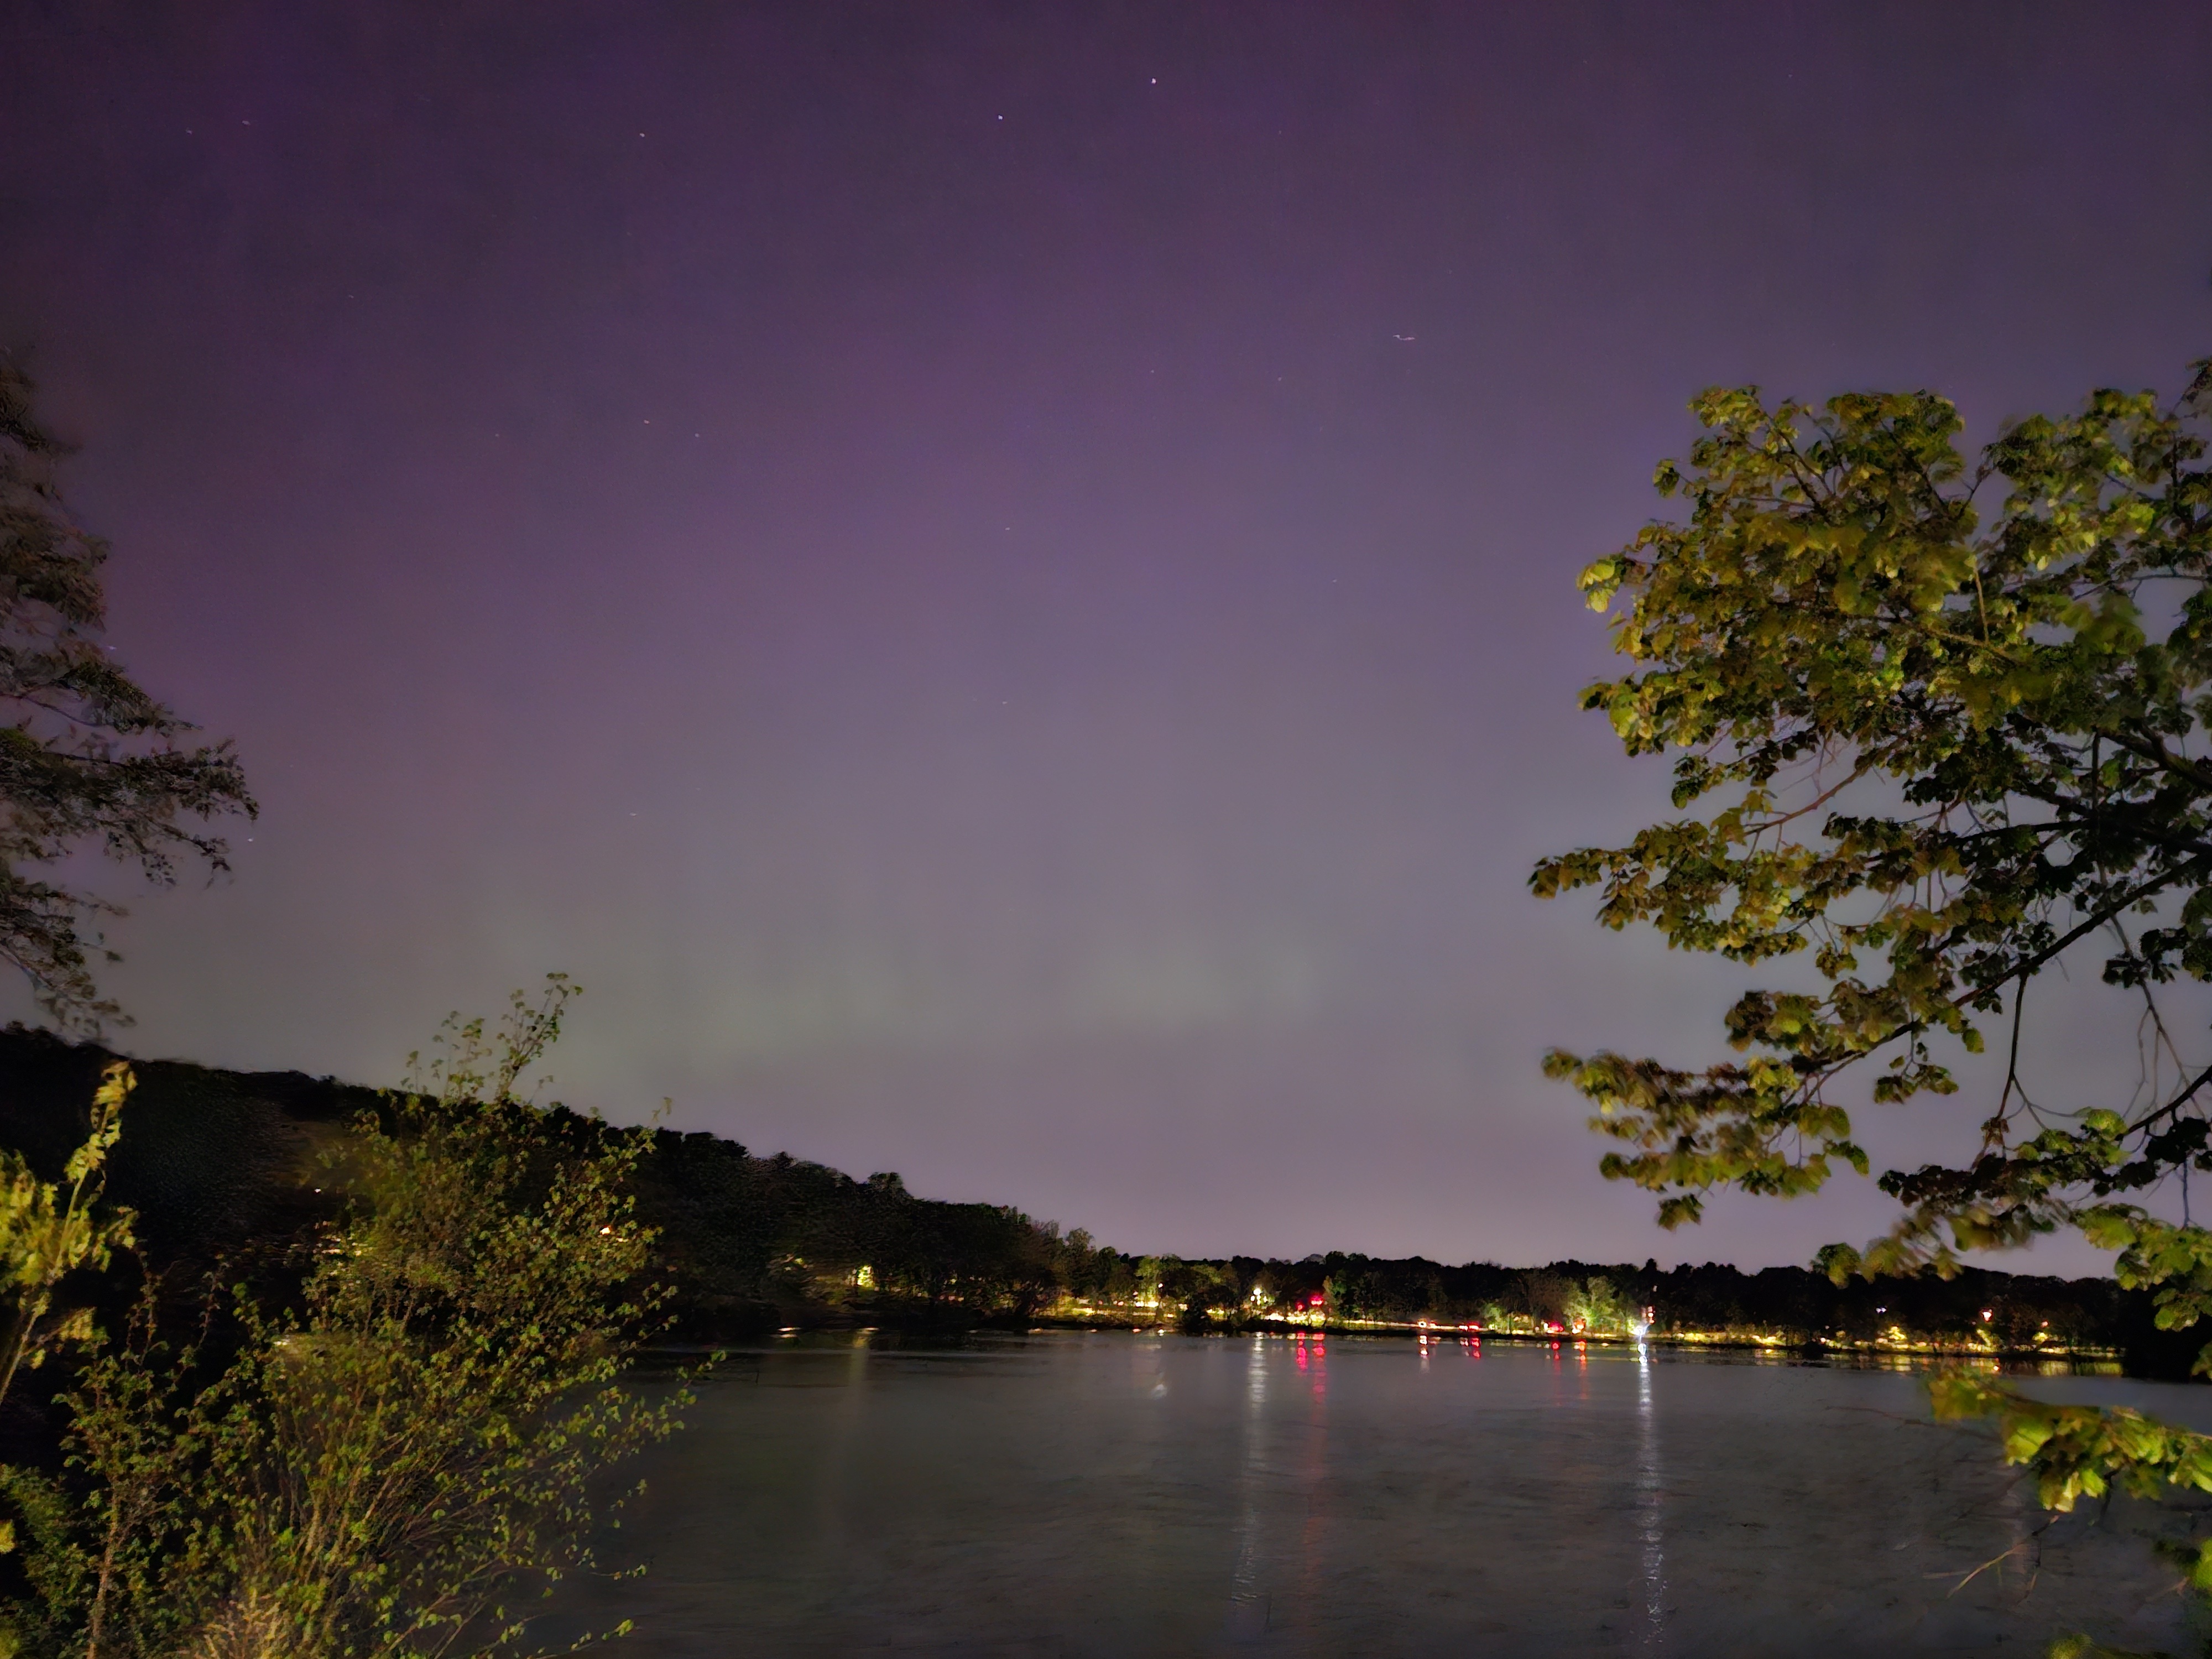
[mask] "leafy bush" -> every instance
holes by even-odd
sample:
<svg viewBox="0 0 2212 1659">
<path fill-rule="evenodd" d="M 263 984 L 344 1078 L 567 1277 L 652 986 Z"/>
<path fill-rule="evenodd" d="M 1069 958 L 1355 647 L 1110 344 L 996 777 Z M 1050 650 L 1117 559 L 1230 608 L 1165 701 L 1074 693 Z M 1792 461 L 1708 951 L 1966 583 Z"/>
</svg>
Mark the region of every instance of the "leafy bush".
<svg viewBox="0 0 2212 1659">
<path fill-rule="evenodd" d="M 651 1235 L 635 1222 L 626 1184 L 648 1138 L 536 1107 L 517 1085 L 556 1035 L 571 988 L 556 975 L 535 1007 L 520 997 L 499 1034 L 451 1022 L 424 1083 L 358 1119 L 333 1162 L 352 1199 L 343 1218 L 324 1231 L 289 1304 L 269 1306 L 244 1291 L 209 1304 L 190 1343 L 167 1338 L 157 1287 L 150 1287 L 122 1341 L 100 1348 L 64 1399 L 68 1466 L 58 1481 L 15 1470 L 9 1480 L 32 1545 L 15 1627 L 20 1645 L 97 1656 L 202 1655 L 210 1659 L 307 1659 L 526 1650 L 526 1601 L 591 1561 L 594 1476 L 677 1426 L 684 1392 L 651 1403 L 618 1381 L 621 1366 L 654 1321 L 660 1293 L 641 1284 Z"/>
</svg>

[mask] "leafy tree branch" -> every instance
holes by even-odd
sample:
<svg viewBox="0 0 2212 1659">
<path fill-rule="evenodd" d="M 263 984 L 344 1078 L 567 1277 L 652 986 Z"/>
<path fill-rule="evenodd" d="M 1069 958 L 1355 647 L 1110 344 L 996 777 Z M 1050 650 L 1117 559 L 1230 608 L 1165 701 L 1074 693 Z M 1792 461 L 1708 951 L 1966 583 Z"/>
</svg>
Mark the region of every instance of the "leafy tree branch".
<svg viewBox="0 0 2212 1659">
<path fill-rule="evenodd" d="M 1662 1225 L 1694 1222 L 1714 1187 L 1787 1197 L 1821 1188 L 1838 1162 L 1868 1172 L 1841 1085 L 1886 1054 L 1866 1094 L 1887 1103 L 1960 1091 L 1943 1043 L 1981 1053 L 1979 1018 L 2010 1015 L 2008 1063 L 1967 1160 L 1880 1176 L 1901 1212 L 1886 1237 L 1820 1253 L 1832 1276 L 1957 1271 L 1959 1251 L 2013 1246 L 2063 1226 L 2114 1252 L 2121 1283 L 2153 1291 L 2161 1326 L 2186 1330 L 2212 1312 L 2212 1231 L 2157 1217 L 2129 1198 L 2212 1167 L 2211 1064 L 2187 1064 L 2154 990 L 2212 972 L 2212 359 L 2169 404 L 2146 392 L 2094 392 L 2077 414 L 2014 422 L 1967 465 L 1954 406 L 1932 392 L 1845 394 L 1815 409 L 1744 388 L 1708 390 L 1692 404 L 1705 430 L 1685 463 L 1662 463 L 1654 483 L 1686 508 L 1583 570 L 1579 585 L 1631 666 L 1583 692 L 1632 755 L 1672 753 L 1675 812 L 1617 848 L 1582 848 L 1541 860 L 1530 880 L 1540 897 L 1594 887 L 1605 926 L 1653 925 L 1674 946 L 1756 965 L 1809 952 L 1819 990 L 1748 990 L 1723 1019 L 1735 1059 L 1696 1070 L 1611 1053 L 1552 1052 L 1545 1066 L 1591 1102 L 1597 1131 L 1622 1144 L 1601 1166 L 1656 1194 Z M 2212 1486 L 2210 1442 L 2124 1413 L 2036 1404 L 1986 1379 L 1951 1378 L 1936 1391 L 1945 1413 L 1999 1415 L 2009 1457 L 2036 1468 L 2045 1503 L 2059 1509 L 2113 1487 Z M 2102 979 L 2142 993 L 2142 1075 L 2106 1103 L 2059 1114 L 2031 1097 L 2019 1058 L 2022 1003 L 2029 985 L 2100 932 L 2112 938 Z M 2191 1578 L 2212 1589 L 2212 1549 Z"/>
<path fill-rule="evenodd" d="M 40 1004 L 64 1026 L 91 1030 L 121 1011 L 100 992 L 93 962 L 113 957 L 99 933 L 100 918 L 123 914 L 113 902 L 46 874 L 73 851 L 93 848 L 160 887 L 174 884 L 181 864 L 196 861 L 214 874 L 228 869 L 228 843 L 203 825 L 227 815 L 258 811 L 231 744 L 190 744 L 191 725 L 132 681 L 104 645 L 106 543 L 78 524 L 59 494 L 56 465 L 67 451 L 33 413 L 33 383 L 14 360 L 0 353 L 0 957 L 23 973 Z"/>
</svg>

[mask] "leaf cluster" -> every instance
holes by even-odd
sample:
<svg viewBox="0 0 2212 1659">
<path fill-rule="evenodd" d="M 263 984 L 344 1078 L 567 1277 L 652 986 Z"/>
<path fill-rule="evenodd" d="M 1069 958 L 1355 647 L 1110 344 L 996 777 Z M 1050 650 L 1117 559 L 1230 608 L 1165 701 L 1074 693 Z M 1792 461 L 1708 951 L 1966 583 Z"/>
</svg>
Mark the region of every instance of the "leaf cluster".
<svg viewBox="0 0 2212 1659">
<path fill-rule="evenodd" d="M 2212 761 L 2202 757 L 2212 684 L 2212 475 L 2204 465 L 2211 362 L 2170 407 L 2147 393 L 2095 392 L 2076 416 L 2015 422 L 1967 467 L 1953 404 L 1930 393 L 1839 396 L 1817 410 L 1743 389 L 1708 391 L 1693 405 L 1705 430 L 1686 465 L 1662 465 L 1656 483 L 1687 509 L 1584 570 L 1580 584 L 1633 668 L 1584 692 L 1632 753 L 1673 753 L 1674 817 L 1613 848 L 1585 848 L 1541 861 L 1530 878 L 1540 896 L 1595 887 L 1605 925 L 1653 924 L 1673 945 L 1752 964 L 1809 957 L 1818 990 L 1749 990 L 1726 1012 L 1727 1039 L 1747 1058 L 1694 1072 L 1607 1053 L 1547 1059 L 1596 1106 L 1595 1127 L 1625 1144 L 1603 1166 L 1661 1194 L 1663 1224 L 1692 1220 L 1716 1184 L 1786 1197 L 1822 1186 L 1838 1162 L 1867 1169 L 1838 1082 L 1870 1069 L 1870 1098 L 1893 1103 L 1959 1088 L 1941 1043 L 1981 1053 L 1987 1021 L 2020 1015 L 2025 988 L 2081 940 L 2103 941 L 2107 981 L 2145 993 L 2176 977 L 2212 979 Z M 2206 1151 L 2197 1095 L 2212 1073 L 2177 1074 L 2129 1111 L 2071 1120 L 2039 1107 L 2014 1065 L 1969 1164 L 1884 1176 L 1905 1214 L 1888 1238 L 1825 1258 L 1836 1273 L 1953 1267 L 1957 1249 L 2014 1244 L 2078 1218 L 2085 1203 L 2156 1181 Z"/>
<path fill-rule="evenodd" d="M 1958 1251 L 2016 1245 L 2064 1225 L 2115 1253 L 2121 1284 L 2152 1291 L 2160 1327 L 2186 1330 L 2212 1310 L 2212 1229 L 2164 1220 L 2133 1197 L 2212 1166 L 2211 1067 L 2187 1062 L 2160 1006 L 2161 987 L 2212 979 L 2212 359 L 2170 405 L 2146 392 L 2094 392 L 2076 415 L 2012 423 L 1968 465 L 1954 405 L 1928 392 L 1767 404 L 1753 388 L 1707 391 L 1693 404 L 1705 431 L 1685 465 L 1662 464 L 1654 483 L 1684 510 L 1584 570 L 1580 586 L 1632 668 L 1583 693 L 1632 754 L 1672 754 L 1674 817 L 1613 848 L 1583 848 L 1540 862 L 1530 880 L 1540 896 L 1594 887 L 1607 926 L 1654 925 L 1672 945 L 1753 965 L 1808 960 L 1817 990 L 1750 989 L 1724 1015 L 1727 1040 L 1742 1058 L 1696 1071 L 1612 1054 L 1551 1054 L 1546 1066 L 1596 1106 L 1592 1127 L 1621 1144 L 1602 1169 L 1658 1193 L 1663 1224 L 1693 1220 L 1714 1186 L 1786 1197 L 1820 1188 L 1838 1160 L 1866 1172 L 1841 1085 L 1861 1074 L 1877 1103 L 1958 1093 L 1954 1053 L 1983 1053 L 1985 1025 L 2004 1022 L 2008 1063 L 1969 1159 L 1881 1176 L 1902 1213 L 1884 1238 L 1820 1253 L 1831 1277 L 1958 1271 Z M 1963 1372 L 1933 1384 L 1939 1415 L 1997 1417 L 2008 1458 L 2033 1468 L 2043 1503 L 2059 1510 L 2115 1490 L 2212 1489 L 2212 1439 L 2123 1411 L 2044 1403 Z M 2027 993 L 2079 945 L 2103 950 L 2102 979 L 2142 997 L 2142 1074 L 2130 1094 L 2068 1113 L 2039 1103 L 2019 1059 Z M 2212 1593 L 2212 1542 L 2190 1559 L 2190 1583 Z"/>
<path fill-rule="evenodd" d="M 2116 1486 L 2137 1496 L 2154 1496 L 2163 1486 L 2212 1492 L 2212 1437 L 2166 1425 L 2127 1407 L 2102 1408 L 2032 1401 L 1984 1375 L 1954 1370 L 1930 1379 L 1930 1396 L 1940 1420 L 1993 1416 L 1999 1419 L 2007 1461 L 2033 1469 L 2039 1500 L 2046 1509 L 2069 1513 L 2082 1498 L 2101 1498 Z M 2212 1589 L 2212 1565 L 2197 1588 Z M 2204 1559 L 2212 1564 L 2212 1545 L 2208 1545 Z"/>
<path fill-rule="evenodd" d="M 157 1294 L 150 1291 L 125 1341 L 100 1350 L 65 1397 L 70 1479 L 45 1485 L 19 1471 L 12 1486 L 39 1544 L 30 1567 L 40 1604 L 17 1626 L 55 1650 L 117 1655 L 410 1656 L 527 1650 L 532 1606 L 566 1575 L 593 1567 L 592 1534 L 622 1504 L 599 1480 L 608 1468 L 677 1428 L 684 1388 L 648 1398 L 619 1376 L 638 1341 L 657 1326 L 663 1294 L 648 1279 L 651 1231 L 636 1222 L 628 1186 L 650 1136 L 537 1106 L 517 1091 L 518 1079 L 556 1035 L 571 987 L 557 975 L 537 1005 L 518 1000 L 503 1030 L 450 1024 L 423 1089 L 398 1092 L 359 1118 L 331 1161 L 351 1198 L 345 1214 L 320 1234 L 295 1301 L 267 1306 L 241 1288 L 208 1301 L 197 1336 L 181 1342 L 165 1331 Z"/>
<path fill-rule="evenodd" d="M 106 611 L 100 574 L 109 548 L 76 521 L 60 495 L 55 465 L 66 451 L 33 413 L 33 383 L 14 360 L 0 353 L 0 957 L 24 973 L 42 1006 L 65 1024 L 90 1027 L 118 1010 L 100 994 L 92 969 L 100 915 L 120 914 L 117 905 L 45 873 L 73 850 L 92 846 L 160 886 L 174 884 L 181 861 L 198 861 L 216 872 L 227 868 L 227 843 L 204 826 L 210 817 L 257 811 L 232 744 L 185 742 L 191 726 L 131 679 L 101 641 Z"/>
<path fill-rule="evenodd" d="M 129 1066 L 118 1060 L 106 1066 L 94 1099 L 88 1138 L 68 1158 L 60 1183 L 42 1182 L 14 1149 L 0 1148 L 0 1281 L 14 1302 L 0 1352 L 0 1398 L 5 1398 L 21 1369 L 37 1369 L 49 1352 L 62 1344 L 87 1340 L 94 1334 L 88 1310 L 77 1307 L 54 1317 L 54 1297 L 64 1279 L 82 1268 L 104 1272 L 116 1251 L 131 1246 L 135 1218 L 129 1211 L 104 1212 L 100 1206 L 107 1155 L 121 1133 L 121 1110 L 136 1081 Z"/>
</svg>

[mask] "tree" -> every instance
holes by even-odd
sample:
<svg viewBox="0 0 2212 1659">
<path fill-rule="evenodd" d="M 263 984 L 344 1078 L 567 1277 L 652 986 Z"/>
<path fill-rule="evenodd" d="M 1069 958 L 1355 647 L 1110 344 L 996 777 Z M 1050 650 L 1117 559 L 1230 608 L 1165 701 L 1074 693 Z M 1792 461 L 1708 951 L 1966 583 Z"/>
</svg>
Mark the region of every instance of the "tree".
<svg viewBox="0 0 2212 1659">
<path fill-rule="evenodd" d="M 69 1347 L 98 1340 L 89 1308 L 71 1306 L 57 1314 L 53 1306 L 60 1284 L 80 1268 L 105 1272 L 116 1251 L 133 1245 L 133 1214 L 101 1206 L 107 1156 L 120 1133 L 120 1111 L 136 1082 L 129 1065 L 115 1060 L 106 1066 L 92 1106 L 89 1136 L 68 1158 L 60 1183 L 41 1181 L 19 1152 L 0 1147 L 0 1285 L 13 1300 L 4 1339 L 0 1339 L 0 1401 L 5 1400 L 21 1372 L 38 1370 L 47 1358 Z M 18 1540 L 13 1519 L 0 1519 L 0 1554 L 13 1553 Z M 19 1486 L 1 1467 L 0 1492 Z M 4 1651 L 9 1634 L 0 1622 L 0 1651 Z"/>
<path fill-rule="evenodd" d="M 113 961 L 97 929 L 100 917 L 124 914 L 117 904 L 57 879 L 52 868 L 70 853 L 92 847 L 162 886 L 174 884 L 179 862 L 197 859 L 214 872 L 227 869 L 227 843 L 201 826 L 215 817 L 257 810 L 229 742 L 192 746 L 180 740 L 194 728 L 134 683 L 100 643 L 106 611 L 100 573 L 108 546 L 76 523 L 58 494 L 54 465 L 66 451 L 33 416 L 33 384 L 13 360 L 0 353 L 0 957 L 24 973 L 40 1004 L 62 1024 L 91 1030 L 119 1011 L 100 994 L 90 963 L 95 951 Z"/>
<path fill-rule="evenodd" d="M 571 986 L 554 975 L 533 1006 L 517 995 L 509 1019 L 489 1036 L 481 1022 L 451 1023 L 429 1074 L 354 1122 L 329 1161 L 349 1196 L 344 1212 L 319 1232 L 295 1293 L 274 1308 L 244 1290 L 209 1309 L 188 1346 L 163 1337 L 161 1296 L 151 1284 L 127 1338 L 100 1343 L 59 1401 L 68 1470 L 61 1479 L 0 1468 L 29 1540 L 23 1574 L 32 1594 L 0 1611 L 0 1652 L 248 1659 L 535 1651 L 531 1605 L 566 1576 L 594 1566 L 593 1534 L 625 1499 L 605 1479 L 613 1466 L 679 1427 L 686 1388 L 640 1389 L 622 1373 L 659 1328 L 665 1292 L 651 1282 L 653 1232 L 636 1219 L 629 1188 L 650 1132 L 537 1107 L 521 1077 L 556 1037 Z M 71 1216 L 90 1212 L 78 1165 L 106 1148 L 128 1074 L 111 1072 L 90 1142 L 72 1164 Z M 11 1241 L 3 1266 L 49 1248 Z"/>
<path fill-rule="evenodd" d="M 80 1267 L 105 1271 L 115 1250 L 132 1245 L 134 1217 L 127 1211 L 111 1213 L 100 1209 L 107 1155 L 120 1134 L 120 1110 L 136 1081 L 126 1062 L 108 1063 L 93 1103 L 90 1136 L 69 1158 L 60 1184 L 41 1181 L 18 1151 L 0 1147 L 0 1282 L 15 1300 L 0 1348 L 0 1400 L 4 1400 L 21 1370 L 37 1370 L 50 1352 L 65 1343 L 88 1340 L 92 1331 L 88 1310 L 78 1307 L 51 1318 L 57 1286 Z M 8 1548 L 5 1524 L 0 1522 L 0 1552 Z"/>
<path fill-rule="evenodd" d="M 1844 1089 L 1869 1070 L 1876 1102 L 1957 1094 L 1956 1060 L 1997 1031 L 2009 1060 L 1972 1106 L 1972 1136 L 1958 1163 L 1882 1175 L 1902 1213 L 1886 1237 L 1822 1252 L 1832 1276 L 1956 1271 L 1958 1250 L 2015 1246 L 2062 1227 L 2114 1251 L 2122 1283 L 2154 1288 L 2160 1325 L 2186 1329 L 2212 1310 L 2212 1231 L 2157 1218 L 2139 1200 L 2191 1170 L 2212 1170 L 2212 1067 L 2165 1006 L 2182 981 L 2212 980 L 2212 481 L 2203 463 L 2212 401 L 2212 359 L 2170 406 L 2147 393 L 2097 391 L 2076 416 L 2012 423 L 1967 466 L 1954 404 L 1926 392 L 1766 405 L 1754 388 L 1706 391 L 1692 404 L 1705 429 L 1686 466 L 1662 463 L 1654 483 L 1687 508 L 1583 571 L 1580 586 L 1634 668 L 1585 690 L 1632 755 L 1671 753 L 1677 813 L 1615 848 L 1583 848 L 1540 862 L 1530 879 L 1540 896 L 1595 886 L 1607 926 L 1653 923 L 1673 945 L 1755 965 L 1808 955 L 1820 989 L 1748 991 L 1724 1015 L 1735 1060 L 1695 1071 L 1612 1053 L 1549 1054 L 1545 1064 L 1596 1105 L 1595 1129 L 1620 1143 L 1602 1170 L 1658 1193 L 1662 1225 L 1693 1221 L 1712 1187 L 1787 1197 L 1820 1188 L 1838 1162 L 1866 1171 Z M 2212 1487 L 2212 1443 L 2122 1414 L 2033 1405 L 1987 1382 L 1960 1376 L 1938 1388 L 1939 1407 L 2001 1414 L 2009 1456 L 2037 1467 L 2045 1501 L 2060 1509 L 2116 1481 Z M 2065 994 L 2047 970 L 2095 949 L 2105 980 L 2142 998 L 2144 1060 L 2088 1109 L 2057 1111 L 2021 1066 L 2020 1027 L 2027 995 Z M 2212 1587 L 2212 1543 L 2193 1571 Z"/>
<path fill-rule="evenodd" d="M 1565 1300 L 1565 1322 L 1572 1331 L 1613 1334 L 1624 1334 L 1630 1329 L 1635 1315 L 1611 1280 L 1601 1276 L 1589 1276 L 1573 1287 Z"/>
</svg>

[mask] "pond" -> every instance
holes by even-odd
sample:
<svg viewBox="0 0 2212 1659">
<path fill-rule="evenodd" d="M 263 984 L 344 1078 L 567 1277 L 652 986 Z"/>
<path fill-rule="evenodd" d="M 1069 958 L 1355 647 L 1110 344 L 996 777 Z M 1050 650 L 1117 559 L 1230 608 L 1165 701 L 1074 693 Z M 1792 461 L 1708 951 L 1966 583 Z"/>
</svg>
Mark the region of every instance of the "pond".
<svg viewBox="0 0 2212 1659">
<path fill-rule="evenodd" d="M 635 1616 L 637 1657 L 878 1653 L 951 1656 L 1588 1654 L 1793 1655 L 1911 1651 L 2039 1655 L 2053 1632 L 2087 1626 L 2124 1648 L 2183 1647 L 2191 1641 L 2174 1580 L 2145 1541 L 2160 1512 L 2125 1502 L 2049 1524 L 2018 1474 L 2001 1468 L 1987 1430 L 1932 1425 L 1919 1379 L 1902 1373 L 1601 1346 L 1051 1332 L 933 1351 L 869 1346 L 866 1335 L 786 1340 L 731 1357 L 689 1413 L 690 1427 L 647 1461 L 648 1489 L 607 1542 L 607 1561 L 647 1560 L 646 1577 L 577 1586 L 568 1610 L 602 1621 Z M 2034 1389 L 2205 1422 L 2212 1389 L 2075 1376 L 2035 1380 Z"/>
</svg>

